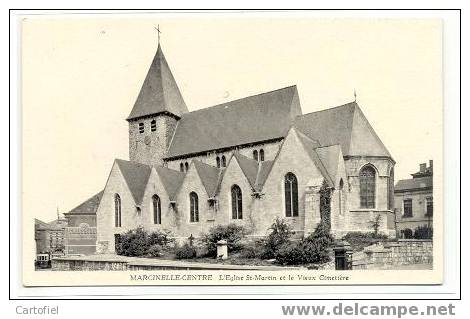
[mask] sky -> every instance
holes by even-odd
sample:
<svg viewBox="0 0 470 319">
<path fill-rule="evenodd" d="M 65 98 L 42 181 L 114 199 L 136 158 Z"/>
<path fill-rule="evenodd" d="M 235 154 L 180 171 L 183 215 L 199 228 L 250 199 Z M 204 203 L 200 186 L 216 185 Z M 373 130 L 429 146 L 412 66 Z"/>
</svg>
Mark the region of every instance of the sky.
<svg viewBox="0 0 470 319">
<path fill-rule="evenodd" d="M 440 20 L 318 18 L 305 13 L 235 14 L 212 14 L 101 15 L 33 16 L 22 20 L 21 65 L 23 196 L 23 210 L 28 215 L 47 221 L 55 219 L 57 207 L 61 213 L 65 213 L 104 188 L 114 158 L 128 159 L 128 127 L 125 118 L 129 115 L 157 48 L 156 25 L 160 26 L 163 51 L 190 111 L 296 84 L 304 114 L 351 102 L 356 89 L 358 104 L 396 162 L 395 179 L 407 178 L 418 169 L 418 165 L 431 159 L 440 166 L 442 143 L 442 53 L 441 24 Z"/>
</svg>

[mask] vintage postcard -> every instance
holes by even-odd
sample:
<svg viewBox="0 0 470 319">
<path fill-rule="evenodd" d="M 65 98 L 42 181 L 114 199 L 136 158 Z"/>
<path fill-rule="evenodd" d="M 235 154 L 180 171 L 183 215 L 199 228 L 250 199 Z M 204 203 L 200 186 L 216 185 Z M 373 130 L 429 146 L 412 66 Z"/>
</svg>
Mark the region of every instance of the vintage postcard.
<svg viewBox="0 0 470 319">
<path fill-rule="evenodd" d="M 151 14 L 27 15 L 21 21 L 21 46 L 23 281 L 24 286 L 133 285 L 347 285 L 370 284 L 441 284 L 443 276 L 443 177 L 442 24 L 439 19 L 323 18 L 306 12 L 222 13 L 166 13 Z"/>
</svg>

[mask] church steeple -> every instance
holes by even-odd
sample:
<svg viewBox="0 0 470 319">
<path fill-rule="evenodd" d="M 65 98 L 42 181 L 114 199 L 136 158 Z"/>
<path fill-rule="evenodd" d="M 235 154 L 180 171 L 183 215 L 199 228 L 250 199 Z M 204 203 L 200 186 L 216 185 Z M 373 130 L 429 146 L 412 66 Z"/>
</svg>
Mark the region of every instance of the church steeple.
<svg viewBox="0 0 470 319">
<path fill-rule="evenodd" d="M 163 53 L 160 43 L 159 42 L 157 51 L 151 64 L 136 101 L 130 114 L 127 119 L 128 121 L 143 117 L 163 113 L 170 114 L 178 118 L 183 114 L 189 111 L 188 110 L 177 84 L 174 78 Z"/>
</svg>

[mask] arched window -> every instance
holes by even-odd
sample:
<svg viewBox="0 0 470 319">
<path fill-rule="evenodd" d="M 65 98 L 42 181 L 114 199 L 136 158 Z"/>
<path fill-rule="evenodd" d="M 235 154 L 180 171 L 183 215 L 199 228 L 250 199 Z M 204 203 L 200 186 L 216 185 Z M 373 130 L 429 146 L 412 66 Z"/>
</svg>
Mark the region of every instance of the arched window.
<svg viewBox="0 0 470 319">
<path fill-rule="evenodd" d="M 185 171 L 188 171 L 189 167 L 189 166 L 188 162 L 185 162 Z"/>
<path fill-rule="evenodd" d="M 154 224 L 161 224 L 161 202 L 159 196 L 155 194 L 155 195 L 152 196 L 153 210 L 154 220 Z"/>
<path fill-rule="evenodd" d="M 262 148 L 259 152 L 259 159 L 260 161 L 264 161 L 264 151 Z"/>
<path fill-rule="evenodd" d="M 144 133 L 145 129 L 144 127 L 144 123 L 142 122 L 140 123 L 139 124 L 139 133 Z"/>
<path fill-rule="evenodd" d="M 155 119 L 151 121 L 151 129 L 152 133 L 154 131 L 156 131 L 156 120 Z"/>
<path fill-rule="evenodd" d="M 292 173 L 287 173 L 285 176 L 284 186 L 285 190 L 285 209 L 286 217 L 294 217 L 298 216 L 298 185 L 296 176 Z"/>
<path fill-rule="evenodd" d="M 389 210 L 393 210 L 394 208 L 394 168 L 392 167 L 390 171 L 390 173 L 388 181 L 388 208 Z"/>
<path fill-rule="evenodd" d="M 221 160 L 221 165 L 222 167 L 226 167 L 226 159 L 224 155 L 222 155 Z"/>
<path fill-rule="evenodd" d="M 117 194 L 116 193 L 114 197 L 115 207 L 115 227 L 121 227 L 121 200 L 119 195 Z"/>
<path fill-rule="evenodd" d="M 198 201 L 198 196 L 195 192 L 191 192 L 189 198 L 190 196 L 190 222 L 198 222 L 199 220 Z"/>
<path fill-rule="evenodd" d="M 376 185 L 375 178 L 376 178 L 375 173 L 375 169 L 369 165 L 362 168 L 359 174 L 360 186 L 360 208 L 375 208 L 375 183 Z"/>
<path fill-rule="evenodd" d="M 183 172 L 184 172 L 184 164 L 182 163 L 180 163 L 180 171 Z"/>
<path fill-rule="evenodd" d="M 231 188 L 232 209 L 232 219 L 242 219 L 242 193 L 240 187 L 237 185 L 233 185 Z"/>
<path fill-rule="evenodd" d="M 258 152 L 259 151 L 255 150 L 253 152 L 253 159 L 257 161 L 258 161 Z"/>
<path fill-rule="evenodd" d="M 343 180 L 341 177 L 339 184 L 338 193 L 338 200 L 339 214 L 342 214 L 343 212 L 343 189 L 344 185 Z"/>
<path fill-rule="evenodd" d="M 217 168 L 220 168 L 220 158 L 218 155 L 216 158 L 216 162 Z"/>
</svg>

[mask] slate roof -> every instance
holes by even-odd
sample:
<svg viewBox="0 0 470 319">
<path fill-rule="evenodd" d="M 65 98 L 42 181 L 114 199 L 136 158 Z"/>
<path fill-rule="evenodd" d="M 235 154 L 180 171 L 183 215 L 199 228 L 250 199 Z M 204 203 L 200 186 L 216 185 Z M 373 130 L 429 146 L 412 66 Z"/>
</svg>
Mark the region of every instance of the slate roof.
<svg viewBox="0 0 470 319">
<path fill-rule="evenodd" d="M 405 179 L 399 180 L 395 186 L 395 192 L 411 191 L 416 190 L 424 189 L 428 189 L 433 187 L 433 183 L 432 176 L 428 176 L 424 177 L 409 179 Z"/>
<path fill-rule="evenodd" d="M 302 114 L 296 85 L 240 99 L 203 109 L 184 114 L 179 121 L 169 149 L 166 158 L 173 158 L 203 152 L 275 139 L 283 138 L 287 133 L 296 116 Z"/>
<path fill-rule="evenodd" d="M 193 160 L 194 165 L 204 187 L 209 197 L 213 197 L 217 192 L 219 183 L 222 176 L 222 170 L 210 165 L 204 163 L 198 160 Z"/>
<path fill-rule="evenodd" d="M 170 200 L 175 200 L 178 190 L 182 183 L 184 179 L 185 173 L 160 166 L 154 166 L 161 180 L 168 195 Z"/>
<path fill-rule="evenodd" d="M 332 163 L 324 163 L 317 150 L 319 146 L 318 142 L 311 139 L 301 133 L 297 134 L 299 138 L 309 156 L 321 173 L 327 183 L 329 187 L 334 187 L 335 185 L 331 172 L 328 171 L 327 167 L 334 166 L 334 162 L 336 162 L 336 166 L 338 164 L 337 160 Z M 325 155 L 329 152 L 325 151 L 321 152 L 323 160 L 330 160 L 329 156 Z"/>
<path fill-rule="evenodd" d="M 64 213 L 64 215 L 95 215 L 97 210 L 103 194 L 103 191 L 100 191 L 100 192 L 94 195 L 79 205 L 68 212 Z"/>
<path fill-rule="evenodd" d="M 157 51 L 151 64 L 133 108 L 127 120 L 131 120 L 141 117 L 159 113 L 167 112 L 179 117 L 188 111 L 187 107 L 176 82 L 166 60 L 160 45 L 158 45 Z"/>
<path fill-rule="evenodd" d="M 134 199 L 136 204 L 141 205 L 147 183 L 151 172 L 151 166 L 134 162 L 117 159 L 116 158 L 116 162 L 123 176 Z"/>
<path fill-rule="evenodd" d="M 338 170 L 340 158 L 340 154 L 341 150 L 340 145 L 336 144 L 337 145 L 325 146 L 316 148 L 315 151 L 318 155 L 333 183 L 333 187 L 335 185 L 338 175 Z"/>
<path fill-rule="evenodd" d="M 295 121 L 295 127 L 310 138 L 323 146 L 328 145 L 340 144 L 343 156 L 365 155 L 372 156 L 379 156 L 392 157 L 369 123 L 355 101 L 344 105 L 303 115 L 298 116 Z"/>
<path fill-rule="evenodd" d="M 268 176 L 274 161 L 265 161 L 259 162 L 255 160 L 242 155 L 238 152 L 235 152 L 233 156 L 235 157 L 242 171 L 246 177 L 249 183 L 253 190 L 257 191 L 261 191 Z"/>
</svg>

